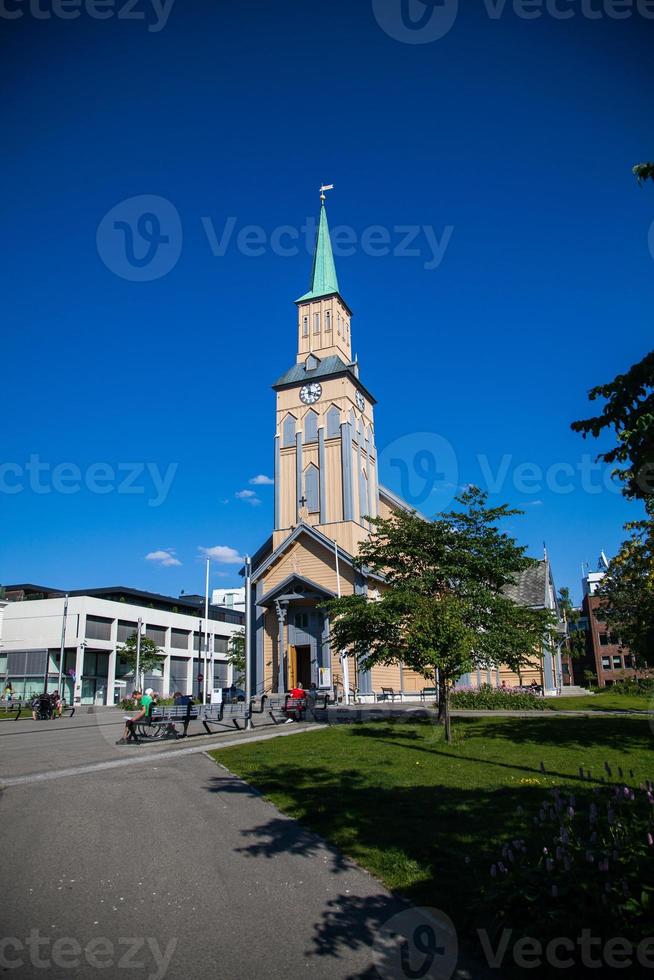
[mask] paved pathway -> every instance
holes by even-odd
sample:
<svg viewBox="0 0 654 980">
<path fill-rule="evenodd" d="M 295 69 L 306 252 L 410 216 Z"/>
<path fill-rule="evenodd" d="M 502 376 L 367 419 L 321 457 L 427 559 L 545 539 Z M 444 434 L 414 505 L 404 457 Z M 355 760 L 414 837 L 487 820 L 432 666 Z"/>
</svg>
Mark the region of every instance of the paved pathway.
<svg viewBox="0 0 654 980">
<path fill-rule="evenodd" d="M 372 945 L 380 926 L 403 907 L 378 882 L 267 803 L 257 793 L 202 754 L 207 747 L 249 737 L 242 734 L 169 743 L 151 749 L 114 746 L 116 724 L 110 717 L 82 715 L 64 723 L 3 722 L 0 726 L 0 824 L 3 842 L 3 896 L 0 937 L 0 970 L 21 978 L 147 978 L 151 980 L 201 978 L 294 978 L 304 976 L 338 978 L 372 976 Z M 311 739 L 313 733 L 291 725 L 253 733 L 255 738 L 290 737 Z"/>
</svg>

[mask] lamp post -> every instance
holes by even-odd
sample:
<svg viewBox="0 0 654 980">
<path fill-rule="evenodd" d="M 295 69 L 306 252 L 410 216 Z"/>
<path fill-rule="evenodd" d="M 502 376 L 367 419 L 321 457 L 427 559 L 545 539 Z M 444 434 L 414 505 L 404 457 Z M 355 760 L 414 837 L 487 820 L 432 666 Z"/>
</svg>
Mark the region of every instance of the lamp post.
<svg viewBox="0 0 654 980">
<path fill-rule="evenodd" d="M 140 677 L 140 654 L 141 642 L 142 624 L 143 626 L 142 618 L 139 617 L 137 624 L 137 641 L 136 654 L 135 677 L 135 685 L 137 690 L 140 690 L 141 686 Z"/>
<path fill-rule="evenodd" d="M 206 561 L 205 590 L 205 621 L 204 644 L 204 660 L 203 683 L 203 703 L 207 704 L 207 676 L 208 654 L 209 630 L 209 586 L 210 560 L 207 556 Z M 212 689 L 213 687 L 213 668 L 212 670 Z"/>
<path fill-rule="evenodd" d="M 252 682 L 251 671 L 251 559 L 247 554 L 245 560 L 245 631 L 244 644 L 245 666 L 245 693 L 246 715 L 246 729 L 252 729 L 251 714 Z"/>
</svg>

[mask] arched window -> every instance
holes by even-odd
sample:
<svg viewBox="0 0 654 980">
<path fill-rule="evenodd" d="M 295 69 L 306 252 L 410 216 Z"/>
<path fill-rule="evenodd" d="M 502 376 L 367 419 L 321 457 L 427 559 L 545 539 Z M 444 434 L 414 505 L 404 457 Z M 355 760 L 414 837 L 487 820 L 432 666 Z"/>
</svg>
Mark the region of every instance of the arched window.
<svg viewBox="0 0 654 980">
<path fill-rule="evenodd" d="M 305 315 L 302 320 L 302 337 L 308 337 L 309 333 L 309 318 Z"/>
<path fill-rule="evenodd" d="M 315 313 L 314 316 L 314 334 L 319 334 L 320 330 L 320 313 Z"/>
<path fill-rule="evenodd" d="M 319 470 L 314 464 L 310 464 L 306 469 L 304 474 L 305 478 L 304 493 L 307 509 L 310 514 L 319 512 Z"/>
<path fill-rule="evenodd" d="M 296 429 L 296 420 L 294 416 L 289 415 L 284 419 L 283 426 L 283 436 L 282 441 L 284 447 L 290 447 L 295 445 Z"/>
<path fill-rule="evenodd" d="M 363 521 L 364 516 L 368 514 L 369 509 L 368 500 L 368 479 L 365 470 L 361 470 L 360 474 L 359 487 L 360 520 Z"/>
<path fill-rule="evenodd" d="M 325 314 L 325 331 L 327 332 L 331 331 L 331 313 L 328 309 Z"/>
<path fill-rule="evenodd" d="M 337 315 L 337 332 L 340 337 L 341 331 L 341 317 L 339 312 Z"/>
<path fill-rule="evenodd" d="M 332 406 L 327 413 L 327 437 L 330 438 L 337 437 L 340 433 L 340 411 L 336 406 Z"/>
<path fill-rule="evenodd" d="M 318 437 L 318 416 L 313 410 L 309 410 L 306 415 L 304 421 L 304 440 L 308 443 L 317 441 Z"/>
</svg>

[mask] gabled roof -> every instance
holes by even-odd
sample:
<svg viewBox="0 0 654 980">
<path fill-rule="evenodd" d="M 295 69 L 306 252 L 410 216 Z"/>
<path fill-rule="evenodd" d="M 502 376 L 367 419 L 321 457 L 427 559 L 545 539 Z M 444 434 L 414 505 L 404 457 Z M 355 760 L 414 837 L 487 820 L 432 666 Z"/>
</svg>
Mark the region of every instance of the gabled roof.
<svg viewBox="0 0 654 980">
<path fill-rule="evenodd" d="M 273 388 L 275 390 L 327 377 L 336 377 L 346 375 L 350 376 L 372 404 L 376 404 L 376 400 L 361 382 L 358 376 L 358 367 L 355 361 L 347 365 L 338 355 L 330 355 L 319 360 L 318 367 L 308 370 L 303 361 L 294 365 L 274 383 Z"/>
<path fill-rule="evenodd" d="M 505 595 L 517 604 L 530 608 L 537 609 L 551 608 L 550 589 L 555 597 L 554 585 L 551 575 L 550 561 L 544 559 L 520 573 L 513 584 L 506 586 L 503 591 Z"/>
<path fill-rule="evenodd" d="M 324 598 L 335 598 L 335 592 L 316 583 L 299 573 L 293 572 L 256 601 L 258 605 L 269 605 L 278 599 L 289 593 L 296 594 L 296 598 L 311 598 L 315 597 Z"/>
<path fill-rule="evenodd" d="M 256 581 L 304 534 L 333 554 L 335 547 L 335 542 L 311 525 L 301 520 L 285 540 L 274 550 L 267 553 L 261 548 L 259 552 L 263 554 L 263 560 L 256 568 L 253 561 L 252 582 Z M 355 562 L 353 557 L 339 546 L 338 550 L 339 562 L 354 567 Z M 376 580 L 383 581 L 382 577 L 368 571 L 364 570 L 365 575 Z M 244 569 L 241 569 L 240 574 L 244 575 Z"/>
<path fill-rule="evenodd" d="M 311 275 L 310 288 L 308 292 L 299 298 L 296 302 L 302 302 L 334 294 L 339 294 L 339 287 L 334 262 L 327 218 L 324 202 L 321 207 L 318 231 Z"/>
</svg>

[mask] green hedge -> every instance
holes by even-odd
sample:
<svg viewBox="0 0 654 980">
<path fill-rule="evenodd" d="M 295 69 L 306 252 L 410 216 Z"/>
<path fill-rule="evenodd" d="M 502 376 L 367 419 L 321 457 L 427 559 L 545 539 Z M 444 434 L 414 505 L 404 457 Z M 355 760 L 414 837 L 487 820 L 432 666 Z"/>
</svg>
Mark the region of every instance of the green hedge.
<svg viewBox="0 0 654 980">
<path fill-rule="evenodd" d="M 528 710 L 541 711 L 547 708 L 544 698 L 527 692 L 514 689 L 502 689 L 494 688 L 488 685 L 484 685 L 478 689 L 467 688 L 454 690 L 451 695 L 451 707 L 458 709 L 503 710 Z"/>
</svg>

